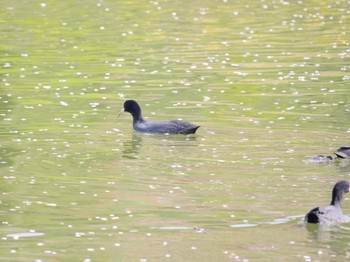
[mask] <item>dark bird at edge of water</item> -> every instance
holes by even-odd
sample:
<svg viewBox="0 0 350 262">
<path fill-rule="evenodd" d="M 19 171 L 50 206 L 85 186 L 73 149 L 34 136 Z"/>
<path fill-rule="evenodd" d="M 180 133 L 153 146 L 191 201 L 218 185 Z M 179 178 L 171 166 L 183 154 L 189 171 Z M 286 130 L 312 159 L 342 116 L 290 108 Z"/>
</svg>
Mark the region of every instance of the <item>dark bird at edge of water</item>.
<svg viewBox="0 0 350 262">
<path fill-rule="evenodd" d="M 133 100 L 128 100 L 124 102 L 124 105 L 118 116 L 123 112 L 128 112 L 132 115 L 133 119 L 133 126 L 134 130 L 141 132 L 148 133 L 174 134 L 191 134 L 195 133 L 200 126 L 187 122 L 180 120 L 167 121 L 157 122 L 153 122 L 144 120 L 142 114 L 141 109 L 137 102 Z"/>
<path fill-rule="evenodd" d="M 350 185 L 348 181 L 344 180 L 339 180 L 334 186 L 332 193 L 332 199 L 330 205 L 325 207 L 317 207 L 311 210 L 306 214 L 305 218 L 305 222 L 310 223 L 316 223 L 329 225 L 346 221 L 346 216 L 343 215 L 341 208 L 341 201 L 343 200 L 344 196 L 349 190 Z"/>
<path fill-rule="evenodd" d="M 312 156 L 312 161 L 315 162 L 323 163 L 324 162 L 331 162 L 337 159 L 350 159 L 350 147 L 340 147 L 335 153 L 334 151 L 335 156 L 327 155 L 320 155 L 313 157 Z"/>
<path fill-rule="evenodd" d="M 337 157 L 345 159 L 349 159 L 350 157 L 350 147 L 341 147 L 335 152 L 334 153 Z"/>
</svg>

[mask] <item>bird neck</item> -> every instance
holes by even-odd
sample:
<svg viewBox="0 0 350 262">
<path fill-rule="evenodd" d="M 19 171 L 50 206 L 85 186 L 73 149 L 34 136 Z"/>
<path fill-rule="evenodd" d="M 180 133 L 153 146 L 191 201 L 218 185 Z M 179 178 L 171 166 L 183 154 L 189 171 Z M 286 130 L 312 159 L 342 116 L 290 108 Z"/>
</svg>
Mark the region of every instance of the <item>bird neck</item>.
<svg viewBox="0 0 350 262">
<path fill-rule="evenodd" d="M 340 204 L 343 198 L 345 193 L 343 191 L 339 191 L 335 189 L 334 189 L 332 193 L 332 198 L 331 205 L 338 206 L 340 206 Z"/>
<path fill-rule="evenodd" d="M 136 110 L 132 112 L 131 113 L 131 114 L 133 118 L 133 123 L 142 122 L 144 122 L 144 118 L 143 120 L 141 109 L 137 109 L 139 110 Z"/>
</svg>

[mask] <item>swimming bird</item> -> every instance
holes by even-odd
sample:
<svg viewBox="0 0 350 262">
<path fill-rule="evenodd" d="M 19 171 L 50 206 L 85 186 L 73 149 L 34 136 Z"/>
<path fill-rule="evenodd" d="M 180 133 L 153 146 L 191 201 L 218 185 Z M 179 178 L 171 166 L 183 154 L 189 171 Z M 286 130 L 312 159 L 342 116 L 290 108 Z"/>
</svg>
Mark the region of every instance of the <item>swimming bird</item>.
<svg viewBox="0 0 350 262">
<path fill-rule="evenodd" d="M 325 162 L 331 162 L 337 159 L 350 159 L 350 147 L 340 147 L 335 153 L 334 151 L 335 156 L 327 155 L 320 155 L 312 157 L 312 162 L 324 163 Z"/>
<path fill-rule="evenodd" d="M 332 194 L 332 199 L 330 205 L 322 208 L 321 207 L 317 207 L 311 210 L 306 214 L 305 218 L 305 222 L 310 223 L 317 223 L 324 224 L 328 225 L 346 221 L 346 216 L 343 215 L 340 204 L 345 194 L 345 193 L 349 192 L 349 188 L 350 186 L 349 182 L 345 180 L 341 180 L 336 183 L 333 189 Z"/>
<path fill-rule="evenodd" d="M 337 157 L 345 159 L 349 159 L 350 157 L 350 147 L 341 147 L 335 152 L 334 153 Z"/>
<path fill-rule="evenodd" d="M 143 119 L 141 109 L 137 102 L 133 100 L 128 100 L 124 102 L 124 105 L 118 116 L 123 112 L 128 112 L 132 115 L 133 119 L 133 129 L 140 132 L 151 133 L 174 134 L 190 134 L 195 133 L 200 126 L 187 122 L 179 120 L 156 122 L 147 121 Z"/>
</svg>

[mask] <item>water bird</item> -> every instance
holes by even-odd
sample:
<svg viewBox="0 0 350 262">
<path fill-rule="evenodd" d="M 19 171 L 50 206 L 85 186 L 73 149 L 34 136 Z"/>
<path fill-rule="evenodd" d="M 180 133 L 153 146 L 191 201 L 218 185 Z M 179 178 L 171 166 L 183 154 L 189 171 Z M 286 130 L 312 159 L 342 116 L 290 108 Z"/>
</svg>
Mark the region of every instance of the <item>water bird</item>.
<svg viewBox="0 0 350 262">
<path fill-rule="evenodd" d="M 335 156 L 327 155 L 320 155 L 312 157 L 312 162 L 316 162 L 320 163 L 327 162 L 331 162 L 337 159 L 337 158 L 342 159 L 350 159 L 350 147 L 340 147 L 335 153 L 334 151 Z"/>
<path fill-rule="evenodd" d="M 143 119 L 141 109 L 137 102 L 133 100 L 126 100 L 123 107 L 117 117 L 123 112 L 128 112 L 132 115 L 133 119 L 133 129 L 140 132 L 149 133 L 173 134 L 191 134 L 195 133 L 200 126 L 187 122 L 180 120 L 167 121 L 159 122 L 155 122 L 147 121 Z"/>
<path fill-rule="evenodd" d="M 335 152 L 334 153 L 337 157 L 345 159 L 349 159 L 350 157 L 350 147 L 341 147 Z"/>
<path fill-rule="evenodd" d="M 317 223 L 327 225 L 333 224 L 346 221 L 346 216 L 343 215 L 340 205 L 345 193 L 349 192 L 350 186 L 349 182 L 345 180 L 339 180 L 334 186 L 332 193 L 332 199 L 330 205 L 325 207 L 317 207 L 311 210 L 306 214 L 305 218 L 305 222 L 310 223 Z"/>
</svg>

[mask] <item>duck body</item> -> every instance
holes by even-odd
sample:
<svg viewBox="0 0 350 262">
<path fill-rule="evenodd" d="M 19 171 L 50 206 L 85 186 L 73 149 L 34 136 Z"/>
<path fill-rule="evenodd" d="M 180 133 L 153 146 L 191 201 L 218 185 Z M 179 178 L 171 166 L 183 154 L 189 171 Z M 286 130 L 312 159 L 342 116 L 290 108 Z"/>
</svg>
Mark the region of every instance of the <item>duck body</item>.
<svg viewBox="0 0 350 262">
<path fill-rule="evenodd" d="M 332 200 L 329 206 L 323 207 L 317 207 L 311 210 L 306 214 L 305 218 L 305 222 L 310 223 L 330 225 L 347 221 L 347 217 L 343 215 L 340 204 L 344 196 L 349 190 L 350 185 L 348 181 L 342 180 L 336 183 L 333 189 L 332 194 Z"/>
<path fill-rule="evenodd" d="M 128 100 L 124 102 L 124 106 L 121 112 L 128 112 L 132 115 L 133 119 L 133 129 L 139 132 L 149 133 L 172 134 L 191 134 L 195 133 L 200 126 L 187 122 L 180 120 L 167 121 L 157 122 L 148 121 L 144 120 L 142 116 L 141 109 L 137 102 L 133 100 Z"/>
<path fill-rule="evenodd" d="M 156 122 L 147 121 L 143 120 L 144 121 L 137 121 L 133 122 L 133 126 L 134 130 L 141 132 L 150 133 L 174 134 L 194 134 L 199 127 L 188 122 L 183 121 L 179 120 Z"/>
<path fill-rule="evenodd" d="M 309 211 L 304 220 L 308 223 L 323 224 L 330 225 L 336 223 L 340 223 L 344 221 L 344 216 L 340 207 L 338 206 L 330 205 L 328 206 L 323 208 L 319 207 L 317 207 Z"/>
</svg>

